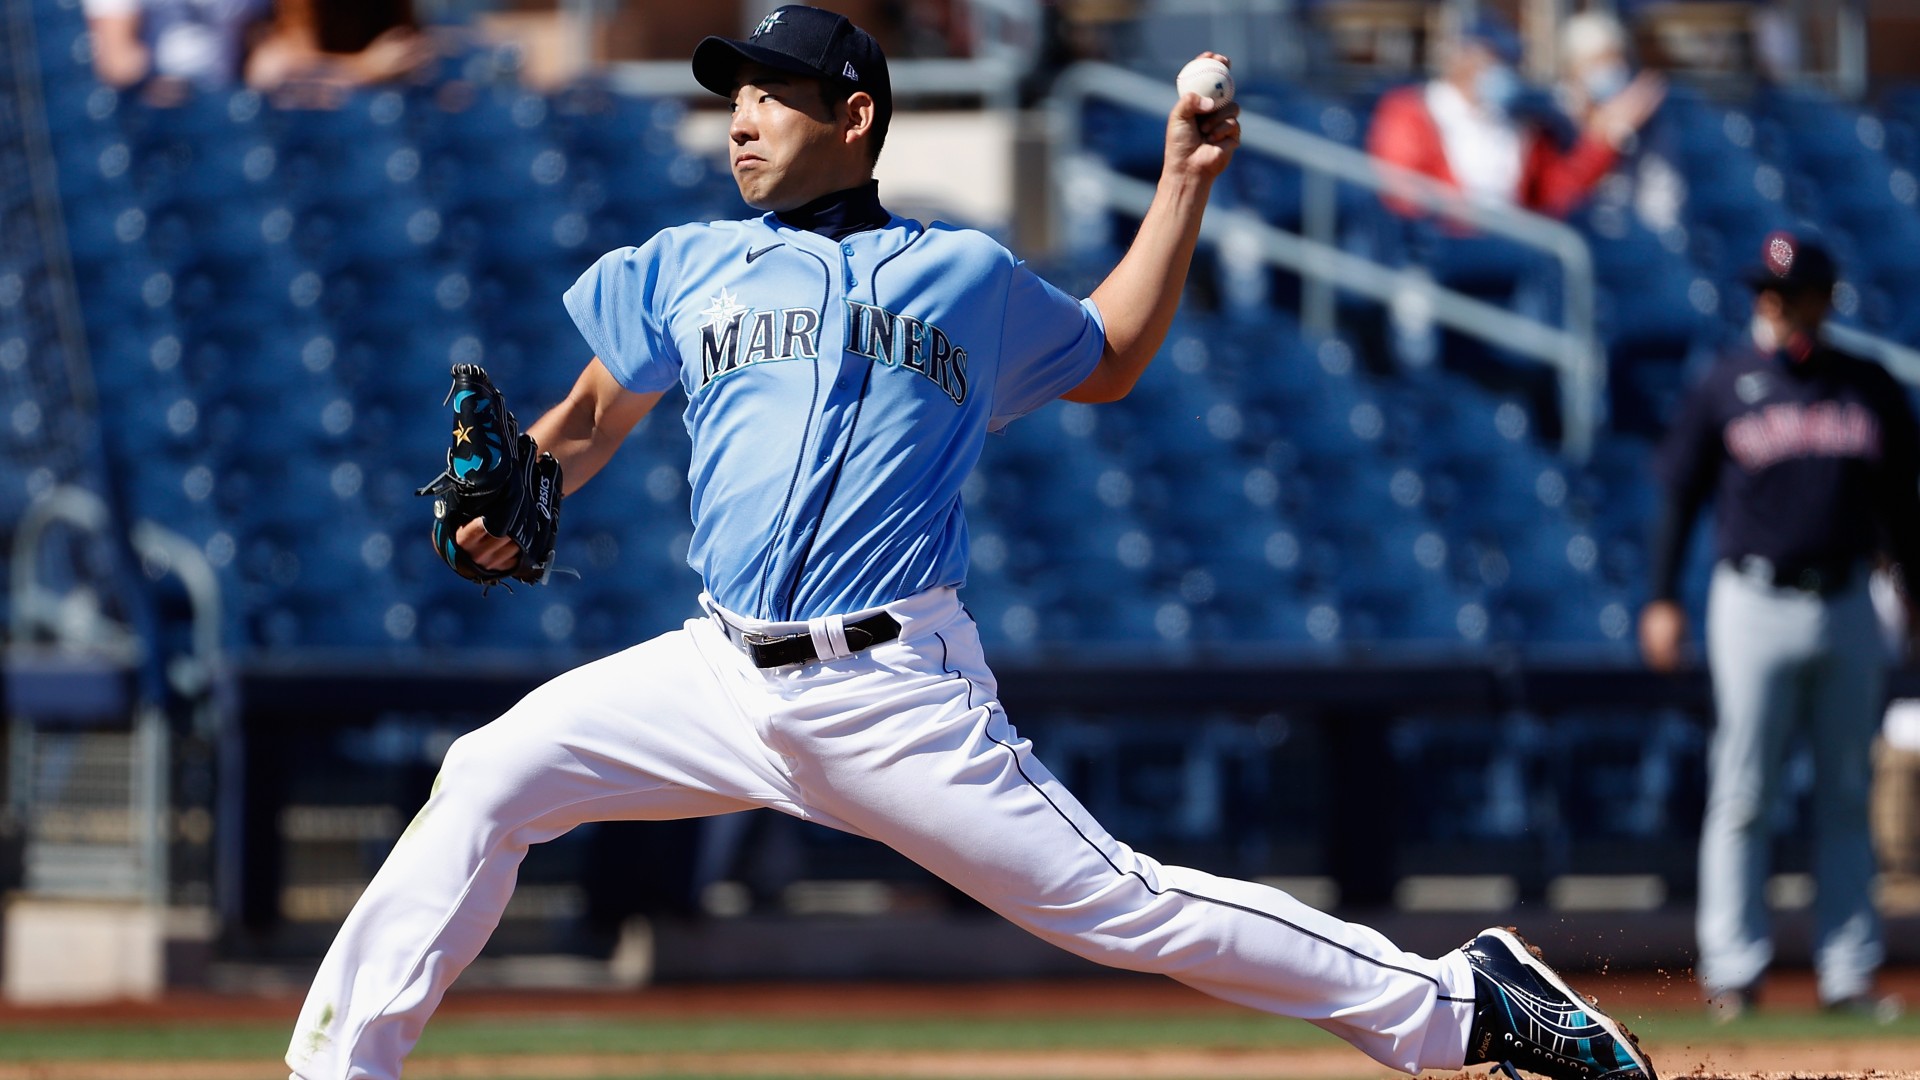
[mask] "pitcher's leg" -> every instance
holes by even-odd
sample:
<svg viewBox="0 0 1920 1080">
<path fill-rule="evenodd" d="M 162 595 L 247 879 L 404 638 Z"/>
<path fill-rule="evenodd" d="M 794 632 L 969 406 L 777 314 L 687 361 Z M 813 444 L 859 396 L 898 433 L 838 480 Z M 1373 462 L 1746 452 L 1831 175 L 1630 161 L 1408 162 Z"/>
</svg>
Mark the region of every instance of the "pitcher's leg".
<svg viewBox="0 0 1920 1080">
<path fill-rule="evenodd" d="M 1162 973 L 1218 998 L 1319 1025 L 1385 1065 L 1410 1072 L 1461 1066 L 1476 995 L 1471 970 L 1459 951 L 1434 960 L 1406 952 L 1369 927 L 1337 919 L 1268 886 L 1160 863 L 1110 837 L 1032 755 L 1029 747 L 996 717 L 986 735 L 1004 749 L 1012 769 L 1008 784 L 1022 786 L 1046 808 L 1033 814 L 1035 833 L 1006 848 L 977 898 L 1024 928 L 1074 953 L 1111 966 Z M 1062 889 L 1045 879 L 1070 867 L 1074 876 Z M 945 853 L 934 849 L 921 862 L 938 862 Z M 984 869 L 977 864 L 960 871 L 977 875 Z"/>
<path fill-rule="evenodd" d="M 1715 705 L 1715 727 L 1709 744 L 1707 805 L 1701 833 L 1697 920 L 1700 982 L 1709 994 L 1748 988 L 1763 975 L 1773 956 L 1764 890 L 1769 862 L 1770 826 L 1768 816 L 1801 688 L 1805 646 L 1777 624 L 1787 609 L 1725 565 L 1717 569 L 1711 586 L 1707 639 Z M 1799 637 L 1811 637 L 1811 626 L 1800 628 Z"/>
<path fill-rule="evenodd" d="M 1410 1071 L 1461 1065 L 1474 1002 L 1474 979 L 1461 953 L 1433 961 L 1401 950 L 1376 932 L 1321 913 L 1272 888 L 1157 863 L 1114 840 L 1032 755 L 999 710 L 968 623 L 937 641 L 908 645 L 926 652 L 932 677 L 913 677 L 889 648 L 891 692 L 838 716 L 796 722 L 795 735 L 812 737 L 818 753 L 796 766 L 795 776 L 815 809 L 893 847 L 1032 933 L 1079 955 L 1111 966 L 1166 974 L 1214 996 L 1320 1025 L 1386 1065 Z"/>
<path fill-rule="evenodd" d="M 1819 667 L 1806 723 L 1816 765 L 1813 801 L 1816 901 L 1815 958 L 1821 1001 L 1832 1002 L 1867 993 L 1883 958 L 1881 927 L 1872 892 L 1876 868 L 1868 817 L 1872 771 L 1871 744 L 1883 710 L 1886 661 L 1864 585 L 1832 600 L 1828 616 L 1829 652 Z"/>
<path fill-rule="evenodd" d="M 685 818 L 788 802 L 763 749 L 736 717 L 684 633 L 675 633 L 563 675 L 541 687 L 493 723 L 460 739 L 450 748 L 433 793 L 341 927 L 308 995 L 286 1060 L 300 1080 L 393 1080 L 445 990 L 485 944 L 506 905 L 527 848 L 590 820 Z"/>
</svg>

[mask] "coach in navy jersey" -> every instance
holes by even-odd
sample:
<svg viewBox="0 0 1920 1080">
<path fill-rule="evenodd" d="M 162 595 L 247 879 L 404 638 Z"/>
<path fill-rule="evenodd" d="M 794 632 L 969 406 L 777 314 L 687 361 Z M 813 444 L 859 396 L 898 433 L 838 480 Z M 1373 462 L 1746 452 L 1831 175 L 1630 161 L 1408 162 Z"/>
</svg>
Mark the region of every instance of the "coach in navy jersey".
<svg viewBox="0 0 1920 1080">
<path fill-rule="evenodd" d="M 1813 750 L 1817 966 L 1821 1003 L 1832 1009 L 1890 1015 L 1898 1002 L 1874 996 L 1873 979 L 1884 952 L 1870 889 L 1874 870 L 1867 815 L 1871 741 L 1880 716 L 1886 662 L 1867 588 L 1871 561 L 1886 552 L 1911 575 L 1920 569 L 1920 494 L 1917 485 L 1916 422 L 1904 391 L 1879 365 L 1835 350 L 1818 339 L 1837 276 L 1832 257 L 1808 240 L 1782 232 L 1770 235 L 1749 280 L 1756 291 L 1751 339 L 1722 359 L 1686 399 L 1659 458 L 1668 499 L 1652 550 L 1653 599 L 1641 616 L 1640 643 L 1649 666 L 1666 671 L 1677 666 L 1686 619 L 1676 600 L 1680 568 L 1693 522 L 1710 497 L 1717 513 L 1717 559 L 1709 596 L 1706 637 L 1717 711 L 1699 869 L 1699 975 L 1715 1018 L 1730 1019 L 1749 1009 L 1773 954 L 1765 910 L 1771 813 L 1790 736 L 1802 732 Z"/>
</svg>

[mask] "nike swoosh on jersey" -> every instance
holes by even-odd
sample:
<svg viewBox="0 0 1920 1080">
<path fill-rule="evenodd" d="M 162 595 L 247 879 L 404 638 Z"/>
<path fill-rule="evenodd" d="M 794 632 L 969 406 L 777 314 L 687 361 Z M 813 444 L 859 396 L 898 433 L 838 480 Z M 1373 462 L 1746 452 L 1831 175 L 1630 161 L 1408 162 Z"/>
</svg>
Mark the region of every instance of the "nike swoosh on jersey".
<svg viewBox="0 0 1920 1080">
<path fill-rule="evenodd" d="M 749 250 L 745 257 L 745 261 L 750 264 L 761 256 L 779 247 L 785 246 L 783 243 L 772 245 L 756 250 Z"/>
</svg>

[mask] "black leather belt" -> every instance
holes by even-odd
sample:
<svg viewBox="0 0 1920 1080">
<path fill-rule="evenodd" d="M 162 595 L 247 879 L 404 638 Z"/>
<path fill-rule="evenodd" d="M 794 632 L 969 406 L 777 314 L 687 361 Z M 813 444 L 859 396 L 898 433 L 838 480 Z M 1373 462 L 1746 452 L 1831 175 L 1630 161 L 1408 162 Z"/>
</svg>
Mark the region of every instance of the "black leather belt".
<svg viewBox="0 0 1920 1080">
<path fill-rule="evenodd" d="M 819 658 L 810 632 L 774 637 L 742 632 L 739 637 L 755 666 L 764 669 L 811 662 Z M 888 612 L 882 611 L 858 620 L 845 623 L 844 628 L 849 650 L 855 653 L 899 637 L 901 626 Z"/>
<path fill-rule="evenodd" d="M 1736 560 L 1736 566 L 1744 576 L 1778 588 L 1788 588 L 1821 595 L 1830 595 L 1844 589 L 1851 583 L 1856 572 L 1856 561 L 1850 560 L 1789 566 L 1775 564 L 1764 557 L 1749 555 Z"/>
</svg>

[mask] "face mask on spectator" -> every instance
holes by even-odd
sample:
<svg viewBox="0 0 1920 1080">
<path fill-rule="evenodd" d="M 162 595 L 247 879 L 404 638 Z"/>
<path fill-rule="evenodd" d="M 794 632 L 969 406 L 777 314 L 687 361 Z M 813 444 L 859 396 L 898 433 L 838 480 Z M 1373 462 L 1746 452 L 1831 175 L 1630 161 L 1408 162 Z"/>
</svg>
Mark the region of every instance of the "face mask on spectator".
<svg viewBox="0 0 1920 1080">
<path fill-rule="evenodd" d="M 1588 70 L 1583 74 L 1582 81 L 1590 100 L 1595 104 L 1604 103 L 1619 94 L 1630 83 L 1630 73 L 1626 63 L 1613 61 Z"/>
<path fill-rule="evenodd" d="M 1493 64 L 1480 71 L 1475 83 L 1476 95 L 1483 108 L 1504 113 L 1518 96 L 1521 89 L 1520 81 L 1512 68 L 1504 64 Z"/>
</svg>

